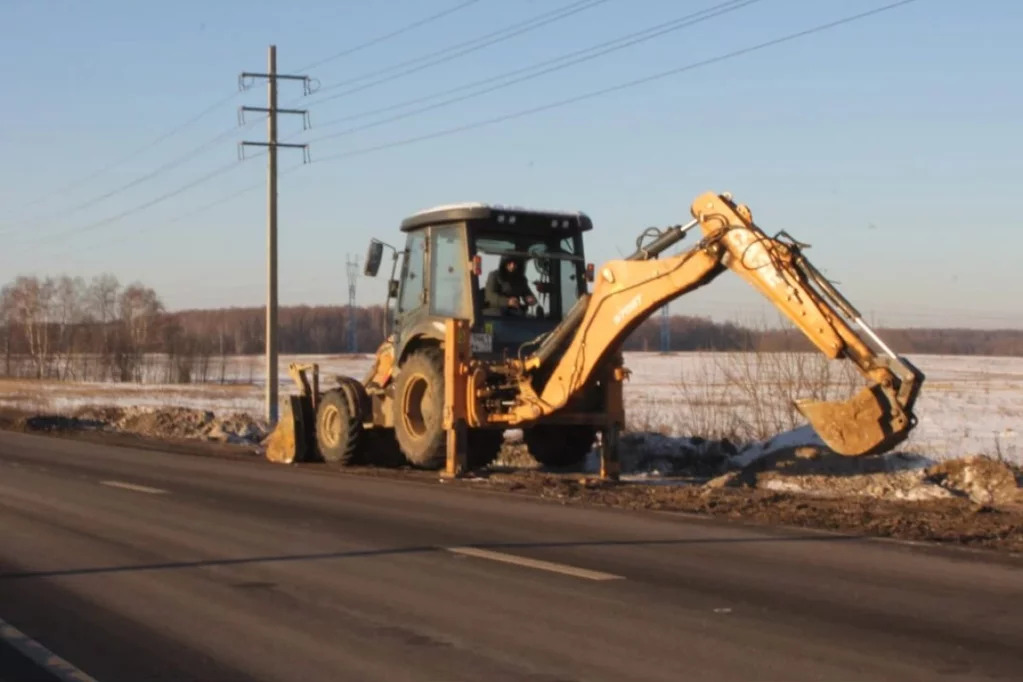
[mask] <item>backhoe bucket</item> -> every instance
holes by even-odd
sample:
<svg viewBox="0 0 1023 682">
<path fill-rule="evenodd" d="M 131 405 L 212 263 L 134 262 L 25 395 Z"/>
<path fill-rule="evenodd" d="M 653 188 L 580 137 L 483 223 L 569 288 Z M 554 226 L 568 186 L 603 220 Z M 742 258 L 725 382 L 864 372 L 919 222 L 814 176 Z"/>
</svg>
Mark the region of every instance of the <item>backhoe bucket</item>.
<svg viewBox="0 0 1023 682">
<path fill-rule="evenodd" d="M 885 407 L 892 404 L 878 385 L 865 387 L 847 401 L 831 402 L 808 400 L 798 400 L 795 405 L 828 447 L 839 455 L 858 456 L 886 452 L 905 439 L 912 425 L 910 420 L 896 405 L 894 413 Z"/>
<path fill-rule="evenodd" d="M 308 396 L 289 396 L 289 401 L 277 425 L 266 440 L 266 457 L 269 461 L 288 464 L 295 462 L 311 461 L 313 459 L 314 417 L 311 403 Z"/>
</svg>

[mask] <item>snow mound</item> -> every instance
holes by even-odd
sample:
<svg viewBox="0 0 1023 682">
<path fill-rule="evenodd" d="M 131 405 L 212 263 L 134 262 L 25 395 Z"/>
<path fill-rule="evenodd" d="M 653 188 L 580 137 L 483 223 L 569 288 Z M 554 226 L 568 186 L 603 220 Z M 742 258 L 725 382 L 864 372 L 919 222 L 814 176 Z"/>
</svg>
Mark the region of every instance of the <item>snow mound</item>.
<svg viewBox="0 0 1023 682">
<path fill-rule="evenodd" d="M 730 461 L 731 466 L 740 468 L 745 467 L 760 459 L 778 452 L 796 448 L 805 447 L 824 449 L 826 446 L 813 429 L 809 426 L 804 426 L 778 435 L 763 441 L 750 444 L 741 449 Z"/>
</svg>

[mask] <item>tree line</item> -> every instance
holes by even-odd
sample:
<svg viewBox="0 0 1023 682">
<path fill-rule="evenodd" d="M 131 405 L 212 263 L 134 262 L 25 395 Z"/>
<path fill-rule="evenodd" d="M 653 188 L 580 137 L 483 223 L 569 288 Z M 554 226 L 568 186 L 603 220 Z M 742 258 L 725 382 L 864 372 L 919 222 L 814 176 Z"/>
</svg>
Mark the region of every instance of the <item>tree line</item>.
<svg viewBox="0 0 1023 682">
<path fill-rule="evenodd" d="M 256 355 L 265 351 L 265 307 L 168 311 L 156 291 L 137 281 L 122 285 L 114 275 L 104 274 L 87 281 L 81 278 L 19 276 L 0 290 L 0 341 L 3 345 L 0 374 L 73 380 L 190 382 L 205 380 L 213 358 L 235 355 Z M 752 329 L 732 323 L 717 323 L 705 318 L 675 315 L 668 318 L 669 351 L 812 350 L 811 344 L 796 330 Z M 1023 356 L 1023 330 L 929 329 L 879 329 L 896 352 L 913 353 Z M 280 352 L 290 354 L 335 354 L 349 351 L 348 324 L 350 311 L 345 306 L 283 306 L 279 311 Z M 380 305 L 354 308 L 355 352 L 372 353 L 383 338 L 385 311 Z M 657 315 L 636 328 L 623 345 L 628 351 L 658 351 L 662 350 L 662 319 Z M 152 357 L 159 356 L 159 375 L 154 376 Z"/>
<path fill-rule="evenodd" d="M 103 274 L 87 282 L 83 278 L 19 276 L 0 290 L 0 322 L 4 354 L 3 368 L 6 375 L 67 379 L 106 378 L 124 381 L 137 380 L 141 357 L 152 348 L 163 306 L 155 291 L 137 282 L 124 286 L 112 275 Z"/>
</svg>

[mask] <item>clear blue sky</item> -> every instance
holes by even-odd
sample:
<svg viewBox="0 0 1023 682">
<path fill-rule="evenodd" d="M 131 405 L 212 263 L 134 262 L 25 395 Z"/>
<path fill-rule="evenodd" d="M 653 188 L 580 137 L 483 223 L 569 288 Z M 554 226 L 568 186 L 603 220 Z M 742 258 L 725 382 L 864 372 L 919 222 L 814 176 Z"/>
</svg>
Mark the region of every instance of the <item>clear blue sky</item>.
<svg viewBox="0 0 1023 682">
<path fill-rule="evenodd" d="M 1023 327 L 1023 223 L 1018 216 L 1023 164 L 1021 69 L 1023 62 L 1023 2 L 926 0 L 777 46 L 579 103 L 459 134 L 327 162 L 318 159 L 514 112 L 723 54 L 885 4 L 885 0 L 762 0 L 731 13 L 592 60 L 447 107 L 312 145 L 312 162 L 280 180 L 281 303 L 344 303 L 346 254 L 362 255 L 371 234 L 396 243 L 398 222 L 407 214 L 433 204 L 472 200 L 587 211 L 595 222 L 588 253 L 597 262 L 629 252 L 642 227 L 686 221 L 691 200 L 705 190 L 732 191 L 770 233 L 784 228 L 813 247 L 808 254 L 864 312 L 887 324 Z M 280 71 L 294 71 L 457 4 L 459 0 L 175 2 L 6 0 L 0 6 L 0 61 L 6 76 L 0 132 L 0 282 L 21 274 L 114 274 L 124 282 L 140 279 L 158 290 L 169 308 L 259 305 L 265 300 L 265 158 L 253 158 L 197 187 L 119 220 L 99 224 L 235 161 L 237 140 L 265 138 L 263 122 L 235 130 L 238 105 L 265 105 L 263 84 L 236 96 L 168 139 L 70 191 L 54 192 L 149 143 L 237 90 L 238 72 L 265 70 L 267 44 L 277 44 Z M 282 134 L 302 141 L 346 129 L 324 123 L 544 61 L 715 5 L 715 0 L 611 0 L 484 49 L 350 95 L 317 104 L 335 84 L 469 40 L 570 4 L 569 0 L 481 0 L 422 28 L 310 69 L 325 91 L 302 99 L 299 83 L 281 83 L 281 103 L 310 107 L 313 129 L 302 135 L 299 118 L 282 117 Z M 671 310 L 742 321 L 770 312 L 752 290 L 727 272 L 710 287 L 674 303 Z M 69 210 L 117 189 L 226 131 L 230 132 L 194 158 L 83 209 Z M 359 282 L 360 303 L 381 301 L 384 280 Z M 257 189 L 185 219 L 175 219 L 250 185 Z M 300 163 L 301 152 L 281 151 L 281 169 Z"/>
</svg>

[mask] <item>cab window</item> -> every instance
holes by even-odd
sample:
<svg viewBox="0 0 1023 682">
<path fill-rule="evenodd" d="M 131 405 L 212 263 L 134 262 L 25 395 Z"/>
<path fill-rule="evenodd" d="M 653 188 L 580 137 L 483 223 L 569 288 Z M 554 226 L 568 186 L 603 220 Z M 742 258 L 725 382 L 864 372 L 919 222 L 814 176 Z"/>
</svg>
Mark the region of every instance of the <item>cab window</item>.
<svg viewBox="0 0 1023 682">
<path fill-rule="evenodd" d="M 500 276 L 501 259 L 514 258 L 522 264 L 522 273 L 529 292 L 536 300 L 536 304 L 527 310 L 520 309 L 512 310 L 484 302 L 482 313 L 484 317 L 502 317 L 510 314 L 549 319 L 561 319 L 578 299 L 580 291 L 581 257 L 577 255 L 576 241 L 575 237 L 551 236 L 489 232 L 477 236 L 475 240 L 476 253 L 481 257 L 480 287 L 485 293 L 487 284 L 492 278 Z"/>
</svg>

